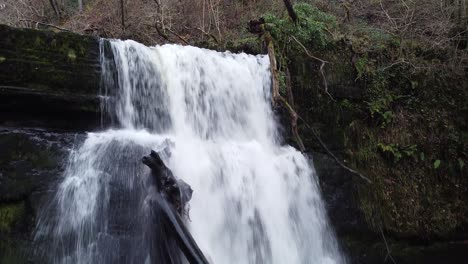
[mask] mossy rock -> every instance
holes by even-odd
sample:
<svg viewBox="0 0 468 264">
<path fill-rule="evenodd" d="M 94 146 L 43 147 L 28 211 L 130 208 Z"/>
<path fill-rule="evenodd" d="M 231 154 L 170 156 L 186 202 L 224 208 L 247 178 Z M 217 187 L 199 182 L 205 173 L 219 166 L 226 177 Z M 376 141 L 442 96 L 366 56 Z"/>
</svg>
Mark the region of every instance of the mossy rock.
<svg viewBox="0 0 468 264">
<path fill-rule="evenodd" d="M 20 220 L 21 221 L 25 214 L 25 205 L 24 200 L 23 202 L 13 203 L 8 203 L 4 204 L 0 203 L 0 233 L 9 233 L 13 230 L 15 225 L 19 224 Z"/>
<path fill-rule="evenodd" d="M 30 88 L 32 89 L 57 93 L 90 94 L 97 94 L 99 87 L 99 39 L 67 32 L 56 33 L 51 31 L 13 28 L 5 25 L 0 25 L 0 63 L 0 85 Z"/>
</svg>

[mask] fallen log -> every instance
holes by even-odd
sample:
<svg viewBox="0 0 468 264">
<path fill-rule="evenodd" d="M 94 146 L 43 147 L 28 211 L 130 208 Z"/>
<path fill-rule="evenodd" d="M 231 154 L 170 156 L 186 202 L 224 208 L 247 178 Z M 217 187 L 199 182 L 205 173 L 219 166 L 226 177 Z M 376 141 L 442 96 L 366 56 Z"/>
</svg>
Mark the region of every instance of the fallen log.
<svg viewBox="0 0 468 264">
<path fill-rule="evenodd" d="M 156 193 L 152 195 L 150 201 L 151 220 L 153 235 L 152 233 L 150 244 L 152 248 L 150 255 L 152 263 L 165 263 L 176 264 L 183 263 L 181 259 L 180 250 L 191 264 L 207 264 L 209 263 L 203 253 L 198 246 L 184 223 L 182 219 L 184 211 L 188 202 L 191 198 L 192 190 L 188 184 L 181 180 L 176 179 L 169 168 L 165 165 L 159 154 L 155 151 L 151 151 L 150 155 L 143 157 L 142 162 L 150 168 L 153 182 L 156 188 Z"/>
</svg>

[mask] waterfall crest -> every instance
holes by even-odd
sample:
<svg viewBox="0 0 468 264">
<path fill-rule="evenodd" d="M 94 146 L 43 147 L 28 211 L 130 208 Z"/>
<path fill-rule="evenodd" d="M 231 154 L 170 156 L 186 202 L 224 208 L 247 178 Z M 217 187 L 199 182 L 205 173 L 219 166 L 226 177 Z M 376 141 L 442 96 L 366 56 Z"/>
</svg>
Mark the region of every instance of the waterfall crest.
<svg viewBox="0 0 468 264">
<path fill-rule="evenodd" d="M 45 255 L 54 263 L 159 263 L 148 258 L 150 249 L 144 239 L 145 233 L 150 232 L 145 198 L 148 193 L 148 170 L 139 160 L 151 149 L 157 150 L 169 144 L 171 154 L 162 158 L 176 176 L 191 185 L 194 191 L 191 203 L 190 219 L 187 223 L 195 239 L 206 256 L 214 263 L 345 263 L 338 249 L 336 241 L 329 229 L 314 169 L 300 152 L 289 146 L 282 146 L 275 117 L 270 105 L 270 78 L 268 57 L 216 52 L 188 46 L 169 45 L 148 47 L 132 41 L 112 40 L 109 45 L 113 54 L 102 54 L 103 90 L 104 98 L 111 98 L 102 105 L 114 121 L 114 129 L 88 134 L 86 140 L 71 152 L 66 171 L 49 209 L 39 218 L 36 239 L 50 244 Z"/>
</svg>

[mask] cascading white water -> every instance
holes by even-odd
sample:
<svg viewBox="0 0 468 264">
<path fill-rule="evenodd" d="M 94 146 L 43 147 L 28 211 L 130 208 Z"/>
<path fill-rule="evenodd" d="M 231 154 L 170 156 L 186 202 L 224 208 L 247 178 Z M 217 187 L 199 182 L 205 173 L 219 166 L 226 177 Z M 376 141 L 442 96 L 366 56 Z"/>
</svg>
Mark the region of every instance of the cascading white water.
<svg viewBox="0 0 468 264">
<path fill-rule="evenodd" d="M 268 57 L 216 52 L 187 46 L 167 45 L 149 48 L 132 41 L 111 41 L 112 56 L 102 56 L 103 82 L 106 88 L 105 97 L 114 98 L 104 106 L 120 128 L 97 133 L 89 133 L 85 142 L 71 153 L 69 164 L 51 207 L 38 223 L 37 239 L 50 243 L 47 254 L 51 263 L 141 263 L 145 260 L 156 264 L 158 260 L 148 260 L 148 247 L 143 238 L 148 224 L 145 204 L 148 170 L 139 159 L 151 149 L 159 150 L 167 139 L 173 142 L 170 156 L 162 157 L 175 176 L 189 183 L 194 189 L 188 225 L 197 243 L 212 263 L 341 263 L 345 261 L 338 249 L 333 235 L 329 230 L 314 171 L 304 156 L 292 147 L 280 145 L 280 136 L 270 104 L 270 78 Z"/>
</svg>

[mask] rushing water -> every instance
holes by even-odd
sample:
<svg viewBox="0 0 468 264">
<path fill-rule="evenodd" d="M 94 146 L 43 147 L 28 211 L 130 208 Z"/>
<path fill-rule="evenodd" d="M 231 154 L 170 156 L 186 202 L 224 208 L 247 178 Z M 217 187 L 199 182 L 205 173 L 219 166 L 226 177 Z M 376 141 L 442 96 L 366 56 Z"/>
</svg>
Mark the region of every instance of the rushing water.
<svg viewBox="0 0 468 264">
<path fill-rule="evenodd" d="M 114 129 L 96 133 L 89 133 L 86 140 L 70 154 L 69 163 L 50 208 L 40 217 L 36 239 L 47 245 L 44 255 L 54 263 L 160 263 L 149 259 L 149 246 L 144 239 L 146 233 L 151 232 L 145 199 L 148 194 L 149 170 L 140 161 L 152 149 L 159 150 L 168 144 L 171 154 L 162 157 L 175 175 L 190 184 L 194 191 L 190 206 L 190 219 L 187 223 L 195 239 L 210 262 L 219 264 L 240 263 L 344 263 L 333 236 L 329 230 L 314 171 L 304 156 L 294 148 L 280 145 L 281 140 L 270 104 L 270 78 L 268 57 L 215 52 L 187 46 L 167 45 L 149 48 L 132 41 L 111 41 L 110 46 L 111 54 L 102 54 L 104 108 L 114 121 Z"/>
</svg>

